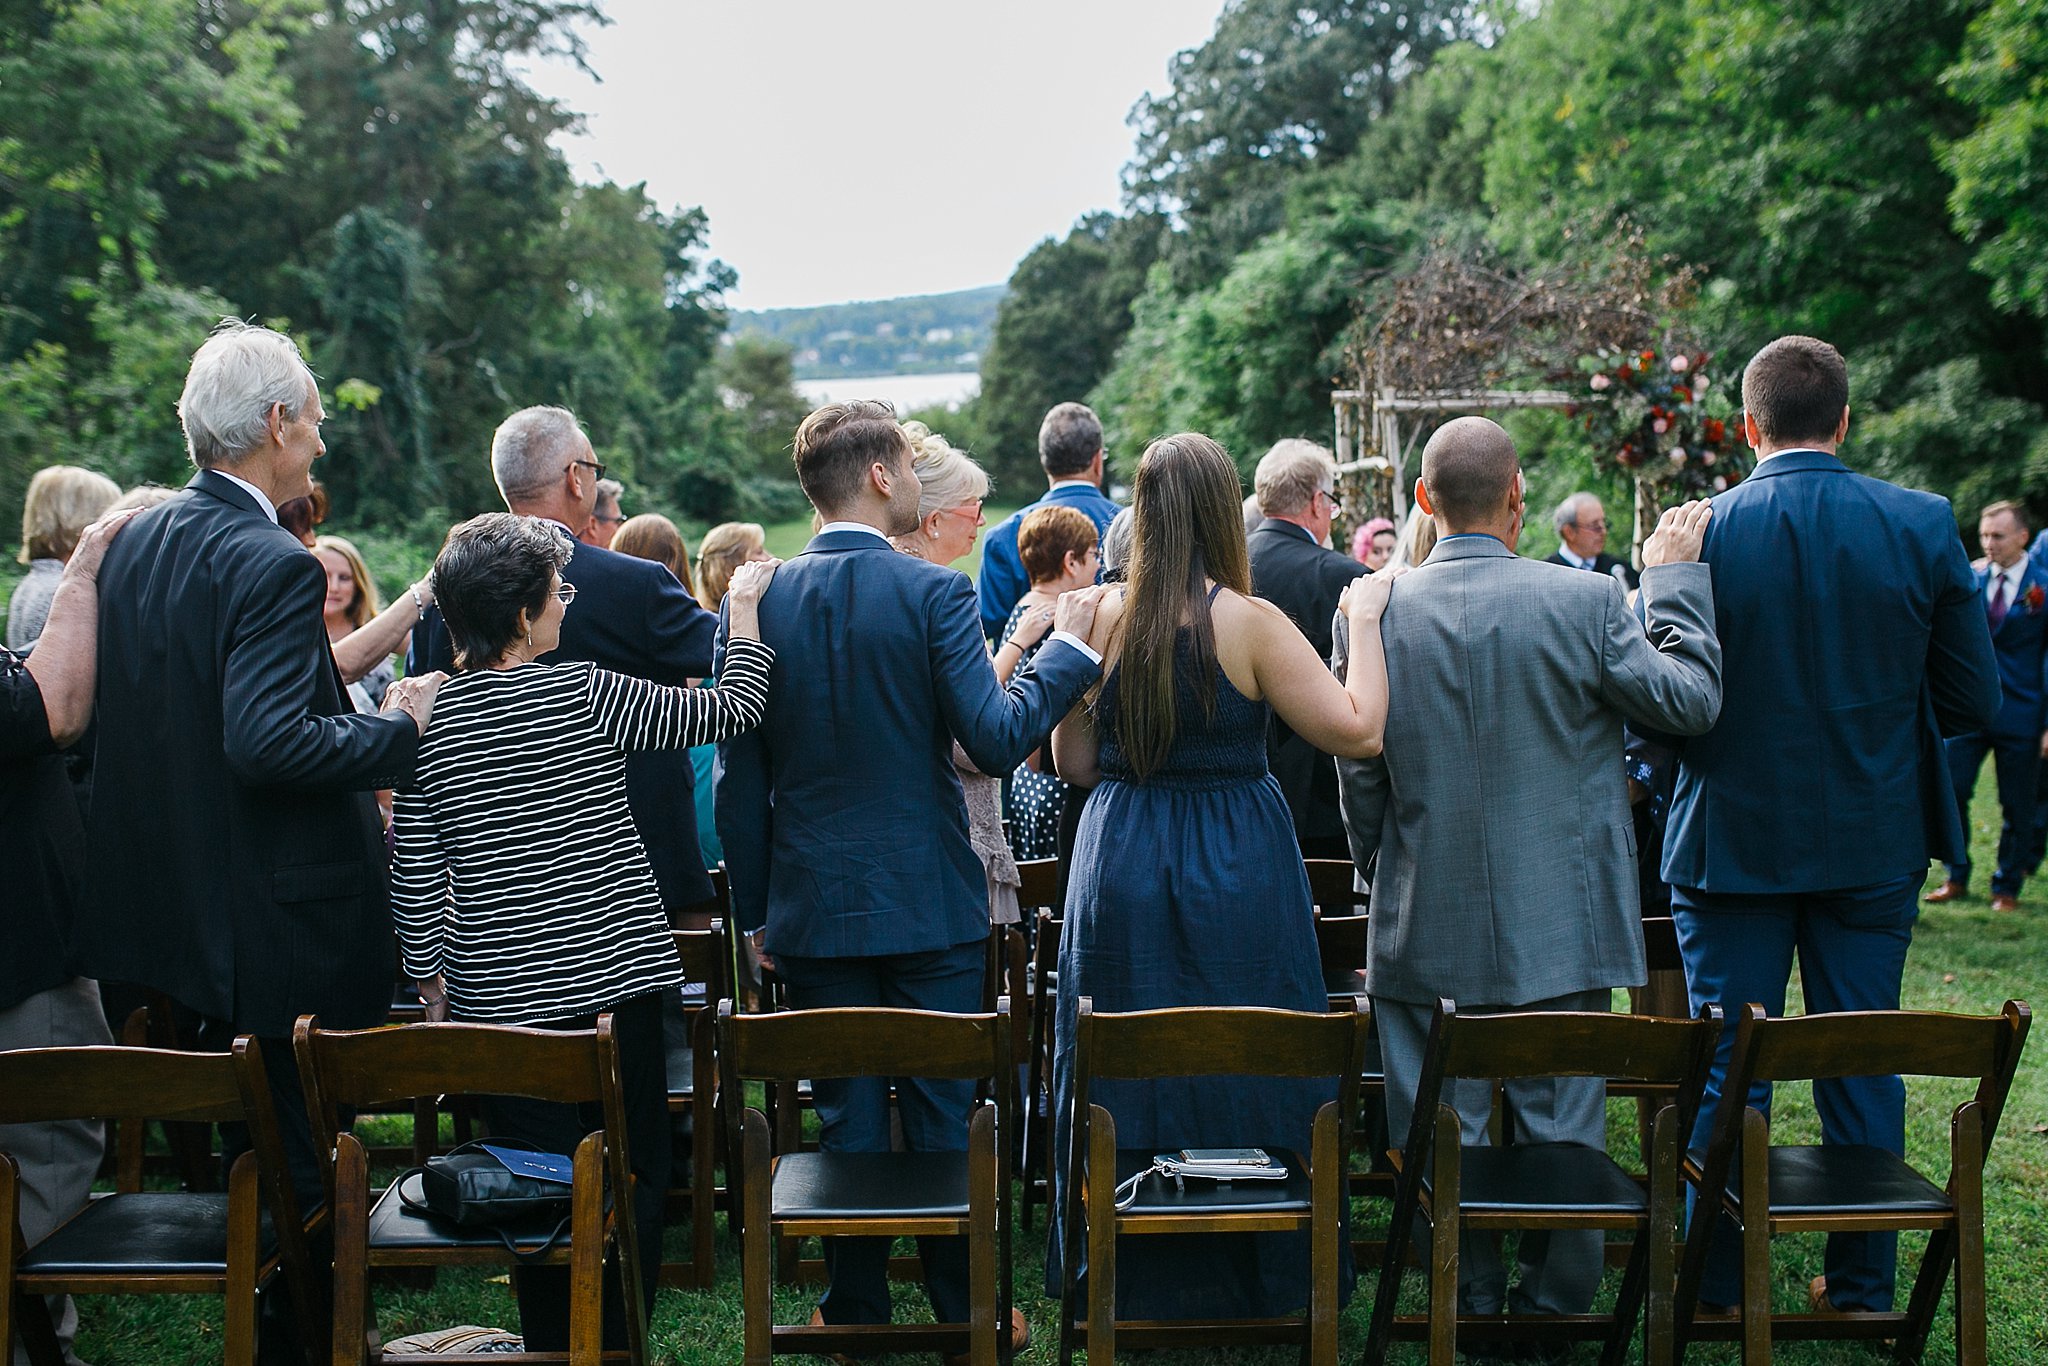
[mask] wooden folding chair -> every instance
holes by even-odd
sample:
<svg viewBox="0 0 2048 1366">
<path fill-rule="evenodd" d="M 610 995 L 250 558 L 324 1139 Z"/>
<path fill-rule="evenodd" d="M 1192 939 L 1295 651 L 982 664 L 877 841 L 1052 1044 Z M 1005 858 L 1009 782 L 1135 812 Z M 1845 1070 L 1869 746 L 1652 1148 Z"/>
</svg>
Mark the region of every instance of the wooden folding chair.
<svg viewBox="0 0 2048 1366">
<path fill-rule="evenodd" d="M 691 1230 L 691 1253 L 688 1262 L 663 1261 L 658 1282 L 664 1287 L 710 1289 L 715 1279 L 717 1209 L 731 1209 L 729 1192 L 717 1179 L 720 1129 L 715 1042 L 717 1006 L 731 998 L 732 950 L 722 920 L 714 920 L 708 929 L 671 931 L 689 989 L 682 1005 L 689 1043 L 667 1051 L 668 1108 L 671 1116 L 689 1115 L 692 1120 L 690 1169 L 687 1181 L 670 1186 L 667 1211 L 671 1218 L 687 1214 Z"/>
<path fill-rule="evenodd" d="M 719 1015 L 719 1058 L 725 1092 L 737 1102 L 743 1082 L 891 1075 L 987 1081 L 995 1098 L 974 1106 L 965 1152 L 842 1153 L 818 1151 L 772 1151 L 767 1117 L 751 1106 L 737 1117 L 742 1181 L 742 1288 L 746 1366 L 767 1366 L 777 1353 L 908 1351 L 969 1352 L 974 1366 L 990 1366 L 1008 1356 L 1010 1319 L 1007 1259 L 1009 1162 L 1001 1132 L 1009 1121 L 1010 1034 L 1007 1001 L 996 1012 L 972 1015 L 876 1008 L 794 1010 L 767 1014 L 736 1014 L 727 1003 Z M 964 1236 L 968 1239 L 971 1318 L 966 1323 L 785 1326 L 772 1323 L 770 1247 L 776 1238 L 841 1236 Z"/>
<path fill-rule="evenodd" d="M 1333 1366 L 1336 1361 L 1339 1247 L 1345 1169 L 1366 1045 L 1368 1017 L 1358 1000 L 1345 1000 L 1324 1014 L 1244 1007 L 1181 1008 L 1097 1015 L 1086 997 L 1079 1002 L 1075 1044 L 1074 1123 L 1065 1165 L 1060 1363 L 1067 1366 L 1077 1345 L 1085 1347 L 1089 1366 L 1109 1366 L 1120 1341 L 1127 1347 L 1225 1346 L 1267 1342 L 1302 1343 L 1311 1366 Z M 1310 1153 L 1272 1152 L 1289 1167 L 1285 1180 L 1192 1185 L 1183 1190 L 1155 1178 L 1140 1180 L 1125 1206 L 1119 1209 L 1118 1186 L 1153 1165 L 1154 1149 L 1118 1149 L 1115 1119 L 1089 1098 L 1093 1080 L 1234 1076 L 1336 1078 L 1339 1093 L 1314 1116 Z M 1118 1236 L 1303 1231 L 1310 1240 L 1310 1297 L 1305 1315 L 1269 1319 L 1214 1321 L 1116 1320 L 1116 1240 Z M 1086 1315 L 1077 1299 L 1085 1208 L 1087 1287 Z"/>
<path fill-rule="evenodd" d="M 569 1104 L 601 1103 L 605 1128 L 587 1135 L 574 1151 L 570 1236 L 541 1253 L 556 1228 L 553 1219 L 508 1231 L 534 1263 L 569 1267 L 570 1339 L 567 1353 L 526 1353 L 523 1360 L 566 1361 L 576 1366 L 623 1360 L 639 1366 L 646 1360 L 646 1333 L 618 1057 L 609 1014 L 602 1014 L 592 1031 L 557 1031 L 456 1023 L 416 1025 L 359 1031 L 325 1031 L 311 1015 L 299 1018 L 293 1037 L 316 1142 L 333 1157 L 324 1174 L 334 1226 L 333 1337 L 328 1353 L 335 1366 L 357 1366 L 369 1359 L 430 1364 L 499 1362 L 505 1357 L 448 1354 L 396 1356 L 377 1350 L 368 1283 L 370 1268 L 518 1264 L 495 1228 L 466 1229 L 407 1209 L 401 1187 L 419 1202 L 418 1176 L 395 1182 L 372 1201 L 366 1148 L 340 1121 L 345 1108 L 384 1104 L 420 1095 L 513 1096 Z M 607 1245 L 618 1262 L 628 1336 L 626 1350 L 604 1350 L 602 1342 L 602 1271 Z"/>
<path fill-rule="evenodd" d="M 146 1120 L 246 1123 L 252 1147 L 232 1164 L 226 1193 L 143 1191 L 140 1143 L 123 1152 L 115 1193 L 97 1197 L 38 1243 L 27 1246 L 20 1227 L 20 1172 L 14 1157 L 0 1152 L 0 1350 L 19 1332 L 36 1366 L 61 1366 L 62 1357 L 43 1296 L 65 1294 L 210 1294 L 224 1297 L 223 1361 L 229 1366 L 251 1366 L 255 1362 L 259 1292 L 282 1272 L 308 1352 L 316 1350 L 326 1303 L 286 1167 L 259 1043 L 245 1035 L 225 1054 L 107 1046 L 43 1048 L 0 1053 L 0 1125 L 82 1119 L 120 1120 L 137 1132 Z"/>
<path fill-rule="evenodd" d="M 1968 1366 L 1986 1362 L 1982 1176 L 1986 1157 L 2019 1063 L 2031 1017 L 2027 1005 L 2010 999 L 1995 1017 L 1905 1011 L 1853 1012 L 1772 1019 L 1754 1002 L 1738 1017 L 1734 1045 L 1704 1158 L 1684 1168 L 1697 1197 L 1678 1284 L 1679 1340 L 1740 1337 L 1746 1366 L 1770 1362 L 1773 1338 L 1895 1340 L 1894 1357 L 1902 1363 L 1919 1360 L 1952 1267 L 1955 1284 L 1956 1360 Z M 1753 1083 L 1895 1074 L 1978 1079 L 1977 1091 L 1951 1113 L 1949 1180 L 1940 1187 L 1896 1155 L 1867 1145 L 1771 1145 L 1768 1120 L 1746 1102 Z M 1931 1230 L 1906 1311 L 1775 1314 L 1770 1309 L 1769 1239 L 1773 1233 L 1903 1230 Z M 1719 1208 L 1741 1228 L 1743 1280 L 1740 1321 L 1699 1320 L 1693 1312 Z"/>
<path fill-rule="evenodd" d="M 1052 1057 L 1057 989 L 1057 971 L 1063 920 L 1051 910 L 1039 911 L 1034 931 L 1029 1008 L 1028 1058 L 1023 1129 L 1022 1196 L 1022 1225 L 1029 1232 L 1034 1206 L 1049 1200 L 1050 1149 L 1052 1129 L 1051 1100 Z"/>
<path fill-rule="evenodd" d="M 1369 892 L 1357 888 L 1357 869 L 1350 859 L 1305 859 L 1304 864 L 1310 888 L 1312 906 L 1318 914 L 1332 917 L 1365 914 L 1369 907 Z"/>
<path fill-rule="evenodd" d="M 1662 974 L 1678 974 L 1678 992 L 1675 999 L 1665 992 L 1644 989 L 1631 992 L 1634 1003 L 1631 1013 L 1658 1018 L 1689 1018 L 1684 992 L 1683 966 L 1673 921 L 1667 917 L 1647 917 L 1641 923 L 1646 966 L 1652 983 L 1658 983 Z M 1646 1172 L 1653 1139 L 1654 1115 L 1666 1105 L 1676 1103 L 1676 1089 L 1666 1084 L 1619 1077 L 1608 1079 L 1608 1098 L 1631 1100 L 1635 1105 L 1640 1159 Z"/>
<path fill-rule="evenodd" d="M 1410 1134 L 1397 1159 L 1399 1187 L 1364 1358 L 1382 1360 L 1390 1335 L 1427 1336 L 1430 1366 L 1452 1366 L 1461 1330 L 1481 1339 L 1568 1340 L 1604 1337 L 1603 1364 L 1620 1366 L 1647 1290 L 1643 1359 L 1648 1366 L 1666 1366 L 1675 1360 L 1672 1291 L 1679 1182 L 1678 1136 L 1691 1128 L 1722 1024 L 1718 1008 L 1710 1008 L 1695 1021 L 1600 1013 L 1532 1012 L 1460 1017 L 1453 1002 L 1440 999 L 1423 1060 Z M 1672 1085 L 1678 1098 L 1656 1116 L 1647 1188 L 1640 1186 L 1602 1150 L 1565 1142 L 1463 1147 L 1459 1114 L 1440 1098 L 1447 1078 L 1614 1077 Z M 1525 1229 L 1621 1230 L 1634 1232 L 1633 1248 L 1612 1315 L 1459 1315 L 1459 1233 L 1466 1227 L 1483 1230 Z M 1430 1225 L 1428 1317 L 1398 1321 L 1394 1313 L 1409 1235 L 1418 1215 Z"/>
</svg>

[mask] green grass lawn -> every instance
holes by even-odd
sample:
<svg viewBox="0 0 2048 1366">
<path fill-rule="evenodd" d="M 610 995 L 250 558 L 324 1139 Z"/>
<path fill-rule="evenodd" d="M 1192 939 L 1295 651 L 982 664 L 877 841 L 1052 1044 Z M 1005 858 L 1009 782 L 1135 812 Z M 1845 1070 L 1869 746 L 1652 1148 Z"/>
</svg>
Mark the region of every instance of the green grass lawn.
<svg viewBox="0 0 2048 1366">
<path fill-rule="evenodd" d="M 2033 1042 L 1997 1135 L 1986 1183 L 1991 1362 L 2048 1361 L 2048 1053 L 2048 1042 Z M 1924 913 L 1905 974 L 1905 1002 L 1909 1007 L 1991 1013 L 2008 997 L 2048 1003 L 2048 887 L 2019 914 L 1994 916 L 1982 896 Z M 79 1353 L 99 1366 L 171 1366 L 214 1358 L 221 1329 L 217 1301 L 101 1297 L 83 1301 Z M 741 1341 L 737 1256 L 723 1243 L 718 1284 L 710 1293 L 663 1291 L 656 1305 L 653 1338 L 657 1361 L 704 1366 L 738 1360 Z M 379 1323 L 386 1337 L 467 1322 L 517 1327 L 516 1312 L 502 1276 L 444 1271 L 431 1290 L 378 1290 Z M 1933 1174 L 1947 1171 L 1948 1113 L 1966 1089 L 1954 1083 L 1910 1082 L 1907 1142 L 1911 1159 Z M 1037 1345 L 1028 1360 L 1050 1361 L 1055 1307 L 1042 1297 L 1043 1219 L 1015 1246 L 1015 1296 L 1031 1320 Z M 1773 1260 L 1773 1282 L 1780 1309 L 1803 1308 L 1806 1281 L 1821 1270 L 1822 1240 L 1818 1236 L 1779 1240 Z M 1818 1135 L 1808 1087 L 1780 1088 L 1777 1135 L 1789 1141 L 1814 1141 Z M 1877 1361 L 1876 1352 L 1848 1345 L 1785 1343 L 1776 1356 L 1789 1366 Z M 1160 1354 L 1162 1366 L 1247 1361 L 1293 1366 L 1295 1352 L 1275 1349 Z M 1973 832 L 1980 870 L 1993 865 L 1997 815 L 1988 779 L 1980 785 Z M 1341 1346 L 1348 1361 L 1360 1350 L 1373 1281 L 1365 1277 L 1342 1320 Z M 1951 1302 L 1944 1297 L 1927 1360 L 1952 1359 Z M 812 1306 L 809 1291 L 777 1291 L 777 1321 L 802 1322 Z M 1739 1359 L 1734 1343 L 1695 1346 L 1688 1360 L 1715 1364 Z M 1901 1294 L 1909 1284 L 1924 1236 L 1902 1237 Z M 929 1316 L 921 1291 L 899 1286 L 899 1314 Z M 1633 1112 L 1619 1101 L 1611 1105 L 1612 1133 L 1633 1137 Z M 1410 1273 L 1403 1295 L 1406 1308 L 1422 1308 L 1420 1274 Z M 1424 1360 L 1420 1346 L 1401 1345 L 1388 1360 L 1407 1364 Z M 1384 1220 L 1383 1209 L 1362 1203 L 1356 1212 L 1367 1227 Z M 683 1253 L 682 1229 L 669 1230 L 671 1251 Z M 1597 1354 L 1589 1345 L 1575 1359 L 1590 1363 Z M 1614 1292 L 1611 1274 L 1602 1303 Z"/>
<path fill-rule="evenodd" d="M 769 553 L 778 558 L 786 559 L 801 552 L 812 536 L 811 517 L 800 518 L 764 526 L 766 545 Z M 989 504 L 984 509 L 987 524 L 970 553 L 954 565 L 973 578 L 978 578 L 983 542 L 987 528 L 992 527 L 1016 510 L 1014 506 Z"/>
</svg>

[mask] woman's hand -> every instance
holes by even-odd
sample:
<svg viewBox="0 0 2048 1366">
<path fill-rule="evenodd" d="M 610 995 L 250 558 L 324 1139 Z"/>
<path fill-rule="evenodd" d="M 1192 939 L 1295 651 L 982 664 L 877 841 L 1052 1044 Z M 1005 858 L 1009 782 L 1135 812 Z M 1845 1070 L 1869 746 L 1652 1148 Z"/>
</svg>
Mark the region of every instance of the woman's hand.
<svg viewBox="0 0 2048 1366">
<path fill-rule="evenodd" d="M 414 983 L 416 992 L 426 1009 L 426 1020 L 430 1023 L 444 1023 L 450 1018 L 444 974 L 437 974 L 432 978 Z"/>
<path fill-rule="evenodd" d="M 138 513 L 141 509 L 125 509 L 102 517 L 84 529 L 64 569 L 64 578 L 95 584 L 101 561 L 108 546 L 124 525 Z"/>
<path fill-rule="evenodd" d="M 729 628 L 732 635 L 757 640 L 759 636 L 758 606 L 781 563 L 778 559 L 770 558 L 741 564 L 735 571 L 728 587 L 727 599 Z"/>
<path fill-rule="evenodd" d="M 1339 608 L 1355 627 L 1377 625 L 1389 600 L 1393 581 L 1408 572 L 1408 566 L 1386 568 L 1353 580 L 1340 595 Z"/>
<path fill-rule="evenodd" d="M 1027 650 L 1041 641 L 1052 627 L 1056 609 L 1052 604 L 1035 608 L 1025 614 L 1009 637 L 1007 643 L 1015 644 L 1020 651 Z"/>
</svg>

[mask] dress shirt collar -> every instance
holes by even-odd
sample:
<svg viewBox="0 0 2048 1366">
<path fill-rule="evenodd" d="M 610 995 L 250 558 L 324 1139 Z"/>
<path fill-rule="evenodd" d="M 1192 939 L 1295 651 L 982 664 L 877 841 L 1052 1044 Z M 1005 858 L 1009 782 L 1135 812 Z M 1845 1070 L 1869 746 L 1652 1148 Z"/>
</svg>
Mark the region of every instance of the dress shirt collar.
<svg viewBox="0 0 2048 1366">
<path fill-rule="evenodd" d="M 1561 543 L 1558 549 L 1559 556 L 1569 565 L 1584 570 L 1593 570 L 1596 566 L 1596 559 L 1581 557 L 1567 545 Z"/>
<path fill-rule="evenodd" d="M 1048 493 L 1064 488 L 1083 488 L 1099 494 L 1101 490 L 1093 480 L 1078 476 L 1064 478 L 1053 481 L 1049 487 Z"/>
<path fill-rule="evenodd" d="M 868 534 L 894 547 L 890 537 L 874 526 L 859 521 L 835 520 L 824 524 L 816 534 L 821 536 L 838 532 L 859 532 Z"/>
<path fill-rule="evenodd" d="M 2017 601 L 2021 583 L 2025 575 L 2028 563 L 2027 557 L 2023 555 L 2011 567 L 2001 567 L 1994 562 L 1989 563 L 1984 592 L 1988 600 L 1995 591 L 1998 583 L 2002 579 L 2007 582 L 2006 599 L 2008 607 Z"/>
<path fill-rule="evenodd" d="M 251 495 L 256 501 L 259 508 L 267 518 L 275 524 L 279 521 L 276 507 L 264 491 L 252 483 L 218 466 L 210 466 L 212 472 L 236 485 Z"/>
</svg>

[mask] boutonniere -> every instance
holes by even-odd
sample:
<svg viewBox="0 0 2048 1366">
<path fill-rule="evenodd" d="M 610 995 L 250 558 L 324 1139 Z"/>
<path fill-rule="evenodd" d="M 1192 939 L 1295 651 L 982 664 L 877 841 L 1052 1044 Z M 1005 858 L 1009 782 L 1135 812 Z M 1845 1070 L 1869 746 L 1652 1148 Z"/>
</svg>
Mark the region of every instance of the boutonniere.
<svg viewBox="0 0 2048 1366">
<path fill-rule="evenodd" d="M 2026 589 L 2020 598 L 2029 613 L 2041 611 L 2044 601 L 2048 601 L 2048 594 L 2041 585 L 2035 584 Z"/>
</svg>

